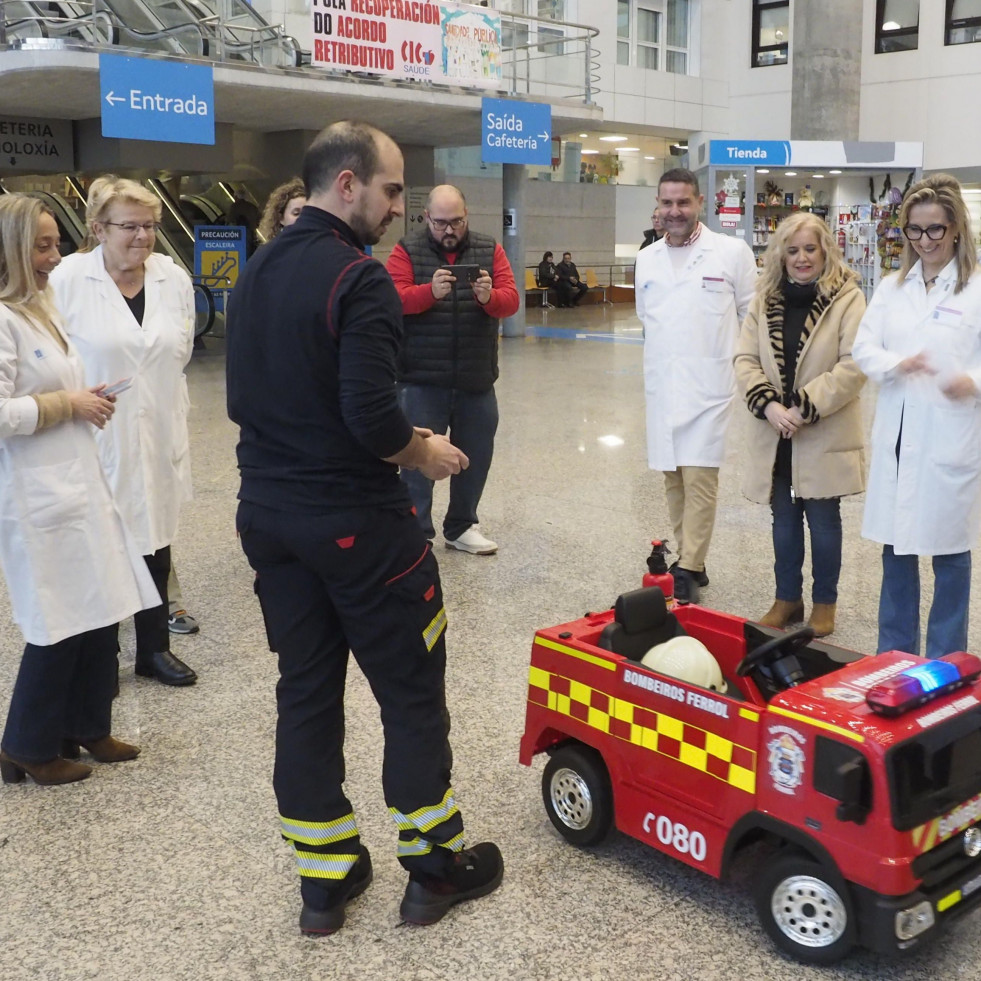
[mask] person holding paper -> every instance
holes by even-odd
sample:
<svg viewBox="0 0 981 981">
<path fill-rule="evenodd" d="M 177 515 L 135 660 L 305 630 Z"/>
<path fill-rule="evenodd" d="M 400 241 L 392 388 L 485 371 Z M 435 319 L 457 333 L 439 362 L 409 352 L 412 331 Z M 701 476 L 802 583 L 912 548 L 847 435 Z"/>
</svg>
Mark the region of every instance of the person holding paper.
<svg viewBox="0 0 981 981">
<path fill-rule="evenodd" d="M 860 325 L 852 353 L 856 364 L 880 387 L 871 439 L 871 461 L 862 535 L 883 545 L 878 648 L 920 654 L 920 556 L 932 557 L 934 591 L 926 634 L 926 657 L 934 658 L 967 648 L 972 548 L 977 540 L 981 486 L 981 286 L 966 207 L 956 178 L 936 173 L 911 187 L 899 211 L 904 243 L 900 269 L 880 284 Z"/>
</svg>

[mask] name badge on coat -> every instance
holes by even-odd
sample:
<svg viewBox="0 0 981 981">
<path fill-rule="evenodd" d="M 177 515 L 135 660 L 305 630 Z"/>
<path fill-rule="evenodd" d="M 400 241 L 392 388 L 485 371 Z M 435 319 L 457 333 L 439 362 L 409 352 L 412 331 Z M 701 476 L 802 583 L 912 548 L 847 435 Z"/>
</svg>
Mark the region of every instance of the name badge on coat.
<svg viewBox="0 0 981 981">
<path fill-rule="evenodd" d="M 960 326 L 963 318 L 963 311 L 948 307 L 939 305 L 933 311 L 932 318 L 935 323 L 946 326 Z"/>
<path fill-rule="evenodd" d="M 725 293 L 730 292 L 726 280 L 722 277 L 702 277 L 702 289 L 709 292 L 718 293 Z"/>
</svg>

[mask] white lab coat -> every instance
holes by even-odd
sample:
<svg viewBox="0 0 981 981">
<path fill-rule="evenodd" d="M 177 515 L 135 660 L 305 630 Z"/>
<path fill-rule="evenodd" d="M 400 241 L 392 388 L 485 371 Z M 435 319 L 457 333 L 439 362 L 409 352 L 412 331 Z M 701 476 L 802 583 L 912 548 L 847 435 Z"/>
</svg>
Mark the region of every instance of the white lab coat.
<svg viewBox="0 0 981 981">
<path fill-rule="evenodd" d="M 100 465 L 93 425 L 70 419 L 37 433 L 38 407 L 31 394 L 85 388 L 83 364 L 72 346 L 66 354 L 46 330 L 0 304 L 0 557 L 15 619 L 28 643 L 44 646 L 121 621 L 139 610 L 159 605 L 160 599 L 139 550 L 125 529 Z"/>
<path fill-rule="evenodd" d="M 132 376 L 132 387 L 118 395 L 113 422 L 97 435 L 102 463 L 129 531 L 145 556 L 172 543 L 176 534 L 180 505 L 191 497 L 189 446 L 187 419 L 189 400 L 184 370 L 193 348 L 194 300 L 191 279 L 168 258 L 153 253 L 145 263 L 145 312 L 142 326 L 136 321 L 124 298 L 106 270 L 100 246 L 89 253 L 76 253 L 65 258 L 50 278 L 59 311 L 85 365 L 87 385 L 110 383 Z"/>
<path fill-rule="evenodd" d="M 971 549 L 976 543 L 981 495 L 981 399 L 950 400 L 940 390 L 955 375 L 968 373 L 981 393 L 981 272 L 976 272 L 962 292 L 955 294 L 956 261 L 950 262 L 941 273 L 935 286 L 927 293 L 919 261 L 903 280 L 891 275 L 879 285 L 860 324 L 852 353 L 853 360 L 879 388 L 871 440 L 871 461 L 862 531 L 863 537 L 892 546 L 897 554 L 935 555 L 954 554 Z M 896 370 L 899 362 L 922 351 L 926 351 L 936 375 L 903 375 Z M 895 452 L 901 425 L 902 441 L 898 466 Z"/>
<path fill-rule="evenodd" d="M 635 274 L 636 311 L 644 326 L 644 369 L 647 424 L 648 459 L 651 470 L 673 471 L 682 466 L 719 467 L 724 462 L 726 433 L 735 389 L 733 361 L 740 325 L 756 289 L 757 271 L 751 249 L 740 239 L 712 232 L 704 226 L 683 269 L 676 274 L 665 238 L 638 253 Z"/>
</svg>

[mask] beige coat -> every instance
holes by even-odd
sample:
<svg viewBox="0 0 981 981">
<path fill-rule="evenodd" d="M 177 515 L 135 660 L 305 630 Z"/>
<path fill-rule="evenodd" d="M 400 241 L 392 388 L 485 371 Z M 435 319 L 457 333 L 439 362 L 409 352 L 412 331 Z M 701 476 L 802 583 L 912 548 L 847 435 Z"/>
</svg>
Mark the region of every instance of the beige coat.
<svg viewBox="0 0 981 981">
<path fill-rule="evenodd" d="M 793 438 L 792 485 L 798 498 L 820 499 L 859 493 L 865 489 L 865 452 L 859 394 L 867 379 L 851 358 L 851 349 L 866 306 L 861 288 L 852 280 L 843 286 L 816 320 L 798 356 L 795 385 L 804 417 L 817 419 L 803 426 Z M 734 363 L 737 386 L 745 401 L 755 391 L 757 408 L 766 385 L 781 394 L 783 385 L 776 351 L 782 360 L 782 332 L 777 335 L 780 324 L 768 323 L 766 299 L 758 294 L 753 300 L 742 327 Z M 772 475 L 779 435 L 769 423 L 749 410 L 746 414 L 747 428 L 743 493 L 757 503 L 771 503 Z"/>
</svg>

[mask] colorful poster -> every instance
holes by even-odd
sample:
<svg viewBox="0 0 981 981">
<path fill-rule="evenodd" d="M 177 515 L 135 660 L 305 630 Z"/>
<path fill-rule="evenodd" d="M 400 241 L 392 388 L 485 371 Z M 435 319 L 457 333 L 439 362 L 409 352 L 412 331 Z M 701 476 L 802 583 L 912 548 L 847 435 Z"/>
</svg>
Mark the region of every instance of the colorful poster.
<svg viewBox="0 0 981 981">
<path fill-rule="evenodd" d="M 454 3 L 422 0 L 312 0 L 312 65 L 335 70 L 364 72 L 394 78 L 422 80 L 441 83 L 497 88 L 501 79 L 500 15 L 481 8 Z"/>
</svg>

